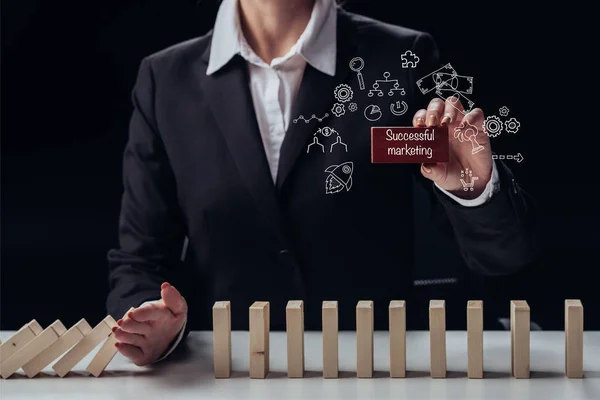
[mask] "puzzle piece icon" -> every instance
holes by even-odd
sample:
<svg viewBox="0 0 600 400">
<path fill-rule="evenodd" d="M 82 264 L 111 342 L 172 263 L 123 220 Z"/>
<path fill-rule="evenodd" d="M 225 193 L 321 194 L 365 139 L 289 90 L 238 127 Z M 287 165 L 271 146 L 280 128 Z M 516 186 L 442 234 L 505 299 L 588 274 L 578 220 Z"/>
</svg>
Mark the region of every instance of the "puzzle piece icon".
<svg viewBox="0 0 600 400">
<path fill-rule="evenodd" d="M 403 54 L 401 55 L 401 59 L 403 60 L 402 64 L 402 68 L 416 68 L 417 65 L 420 60 L 420 58 L 410 50 L 408 50 Z"/>
</svg>

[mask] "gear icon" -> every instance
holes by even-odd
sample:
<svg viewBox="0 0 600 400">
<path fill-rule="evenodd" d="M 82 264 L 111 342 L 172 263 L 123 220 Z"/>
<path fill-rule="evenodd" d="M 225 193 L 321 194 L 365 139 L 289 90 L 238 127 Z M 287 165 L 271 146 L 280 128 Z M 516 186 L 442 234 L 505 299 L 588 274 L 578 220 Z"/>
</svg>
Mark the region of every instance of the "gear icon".
<svg viewBox="0 0 600 400">
<path fill-rule="evenodd" d="M 499 109 L 499 111 L 500 115 L 504 117 L 508 116 L 509 110 L 506 106 L 504 106 Z"/>
<path fill-rule="evenodd" d="M 511 118 L 507 121 L 505 121 L 505 129 L 508 133 L 515 134 L 517 133 L 520 127 L 520 123 L 514 118 Z"/>
<path fill-rule="evenodd" d="M 341 84 L 335 88 L 334 92 L 334 96 L 336 100 L 342 103 L 348 102 L 352 100 L 353 96 L 353 92 L 349 85 L 345 84 Z"/>
<path fill-rule="evenodd" d="M 357 104 L 353 102 L 354 103 L 350 103 L 348 108 L 349 108 L 350 111 L 353 112 L 357 111 L 358 106 L 357 105 Z"/>
<path fill-rule="evenodd" d="M 335 103 L 331 111 L 336 117 L 340 117 L 345 114 L 345 108 L 344 104 L 340 103 Z"/>
<path fill-rule="evenodd" d="M 503 125 L 499 117 L 493 115 L 486 118 L 484 123 L 483 130 L 488 136 L 494 138 L 500 135 L 503 129 Z"/>
</svg>

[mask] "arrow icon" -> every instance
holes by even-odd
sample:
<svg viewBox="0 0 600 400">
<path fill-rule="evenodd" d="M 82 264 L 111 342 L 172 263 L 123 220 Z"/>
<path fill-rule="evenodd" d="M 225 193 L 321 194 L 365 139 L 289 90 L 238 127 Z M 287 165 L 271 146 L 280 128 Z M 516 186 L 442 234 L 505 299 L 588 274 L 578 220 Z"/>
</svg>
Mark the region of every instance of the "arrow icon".
<svg viewBox="0 0 600 400">
<path fill-rule="evenodd" d="M 514 155 L 498 155 L 494 154 L 492 155 L 492 159 L 496 159 L 505 160 L 503 159 L 509 160 L 513 160 L 519 162 L 517 163 L 521 163 L 522 162 L 524 158 L 522 154 L 520 152 Z"/>
</svg>

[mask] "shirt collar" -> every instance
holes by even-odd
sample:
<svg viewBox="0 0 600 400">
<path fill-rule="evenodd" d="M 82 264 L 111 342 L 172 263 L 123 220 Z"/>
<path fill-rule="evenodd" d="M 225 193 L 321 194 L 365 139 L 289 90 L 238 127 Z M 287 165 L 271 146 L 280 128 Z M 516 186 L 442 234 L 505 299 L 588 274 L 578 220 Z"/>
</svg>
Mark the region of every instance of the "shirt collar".
<svg viewBox="0 0 600 400">
<path fill-rule="evenodd" d="M 307 27 L 288 54 L 274 61 L 284 61 L 299 53 L 312 67 L 330 76 L 334 76 L 336 67 L 337 37 L 337 13 L 335 4 L 333 0 L 316 0 Z M 240 54 L 250 62 L 260 61 L 247 44 L 240 27 L 238 9 L 238 0 L 223 0 L 217 15 L 212 38 L 209 63 L 206 74 L 210 75 L 217 71 L 227 64 L 235 55 Z M 255 56 L 257 60 L 252 60 Z"/>
</svg>

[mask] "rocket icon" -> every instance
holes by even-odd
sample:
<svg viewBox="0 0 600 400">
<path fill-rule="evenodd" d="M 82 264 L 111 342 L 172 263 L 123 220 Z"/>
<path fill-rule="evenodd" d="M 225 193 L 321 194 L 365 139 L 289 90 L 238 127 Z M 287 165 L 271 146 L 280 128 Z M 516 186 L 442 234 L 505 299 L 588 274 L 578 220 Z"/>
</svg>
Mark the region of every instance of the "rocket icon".
<svg viewBox="0 0 600 400">
<path fill-rule="evenodd" d="M 346 162 L 339 165 L 331 165 L 324 171 L 329 173 L 326 179 L 325 186 L 326 190 L 326 194 L 330 194 L 337 193 L 345 189 L 348 191 L 352 188 L 352 184 L 353 162 Z"/>
</svg>

